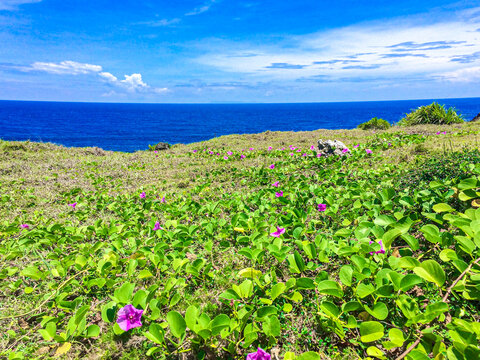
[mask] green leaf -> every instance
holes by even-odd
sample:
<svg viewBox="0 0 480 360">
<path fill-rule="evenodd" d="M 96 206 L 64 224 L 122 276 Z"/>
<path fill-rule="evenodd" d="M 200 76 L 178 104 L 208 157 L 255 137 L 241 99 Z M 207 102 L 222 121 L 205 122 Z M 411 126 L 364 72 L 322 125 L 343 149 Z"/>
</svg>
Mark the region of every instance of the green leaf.
<svg viewBox="0 0 480 360">
<path fill-rule="evenodd" d="M 448 212 L 453 212 L 454 210 L 451 206 L 445 203 L 438 203 L 440 204 L 436 204 L 433 206 L 433 210 L 437 213 Z"/>
<path fill-rule="evenodd" d="M 280 322 L 277 316 L 273 315 L 275 316 L 270 316 L 266 318 L 263 322 L 263 330 L 266 335 L 275 337 L 280 336 L 281 332 L 281 327 Z"/>
<path fill-rule="evenodd" d="M 149 327 L 149 330 L 145 335 L 147 338 L 155 343 L 160 345 L 164 343 L 164 331 L 163 329 L 159 324 L 152 322 Z"/>
<path fill-rule="evenodd" d="M 416 274 L 426 280 L 435 284 L 440 287 L 445 283 L 446 277 L 445 273 L 441 266 L 434 260 L 426 260 L 420 264 L 420 267 L 415 267 L 413 270 Z"/>
<path fill-rule="evenodd" d="M 187 309 L 185 315 L 185 321 L 188 328 L 194 332 L 196 332 L 196 326 L 197 320 L 199 313 L 199 309 L 194 305 L 190 305 Z"/>
<path fill-rule="evenodd" d="M 371 356 L 381 359 L 386 359 L 383 352 L 378 348 L 374 346 L 371 346 L 367 348 L 367 353 L 370 357 Z"/>
<path fill-rule="evenodd" d="M 103 321 L 110 323 L 111 321 L 112 323 L 115 318 L 116 312 L 115 313 L 116 307 L 116 302 L 112 301 L 103 306 L 101 312 L 101 314 Z"/>
<path fill-rule="evenodd" d="M 438 227 L 434 225 L 429 224 L 424 226 L 419 230 L 423 233 L 426 240 L 432 243 L 437 243 L 441 241 L 441 238 L 440 233 Z"/>
<path fill-rule="evenodd" d="M 339 274 L 340 281 L 345 285 L 347 286 L 351 286 L 352 284 L 353 272 L 353 268 L 349 265 L 345 265 L 341 267 Z"/>
<path fill-rule="evenodd" d="M 117 299 L 119 303 L 127 304 L 131 302 L 130 301 L 132 297 L 135 286 L 135 284 L 129 283 L 124 283 L 120 288 L 116 289 L 114 293 L 114 297 Z"/>
<path fill-rule="evenodd" d="M 336 281 L 329 280 L 326 280 L 319 282 L 317 288 L 320 294 L 330 295 L 341 298 L 343 297 L 343 291 L 341 287 Z"/>
<path fill-rule="evenodd" d="M 309 278 L 299 278 L 297 279 L 296 280 L 296 285 L 298 289 L 313 289 L 315 288 L 315 284 L 313 279 Z"/>
<path fill-rule="evenodd" d="M 277 283 L 272 287 L 270 295 L 271 299 L 274 300 L 279 296 L 285 292 L 286 286 L 284 283 Z"/>
<path fill-rule="evenodd" d="M 361 298 L 363 298 L 373 293 L 375 290 L 374 286 L 372 284 L 368 284 L 360 283 L 357 287 L 356 292 L 357 296 Z"/>
<path fill-rule="evenodd" d="M 99 336 L 100 332 L 100 327 L 97 325 L 93 324 L 93 325 L 88 326 L 86 330 L 86 337 L 88 338 L 95 337 Z"/>
<path fill-rule="evenodd" d="M 209 326 L 214 336 L 218 335 L 222 330 L 229 327 L 230 325 L 230 319 L 227 315 L 223 314 L 220 314 L 213 319 Z"/>
<path fill-rule="evenodd" d="M 321 358 L 319 354 L 315 352 L 309 351 L 311 352 L 307 352 L 300 355 L 295 359 L 299 360 L 321 360 Z"/>
<path fill-rule="evenodd" d="M 170 329 L 173 335 L 177 338 L 182 339 L 185 335 L 186 327 L 186 323 L 182 315 L 175 311 L 170 311 L 167 315 L 167 321 L 170 327 Z"/>
<path fill-rule="evenodd" d="M 477 179 L 473 177 L 463 180 L 457 185 L 460 190 L 464 190 L 473 189 L 477 187 Z"/>
<path fill-rule="evenodd" d="M 373 309 L 371 309 L 367 306 L 365 306 L 365 310 L 371 315 L 377 319 L 380 320 L 384 320 L 387 318 L 388 314 L 388 310 L 387 306 L 383 303 L 381 302 L 377 302 L 373 307 Z"/>
<path fill-rule="evenodd" d="M 239 271 L 239 276 L 252 279 L 259 278 L 262 274 L 262 272 L 253 268 L 246 268 Z"/>
<path fill-rule="evenodd" d="M 369 321 L 365 322 L 360 323 L 360 329 L 361 341 L 365 343 L 372 342 L 381 339 L 384 335 L 384 328 L 382 324 L 376 321 Z"/>
</svg>

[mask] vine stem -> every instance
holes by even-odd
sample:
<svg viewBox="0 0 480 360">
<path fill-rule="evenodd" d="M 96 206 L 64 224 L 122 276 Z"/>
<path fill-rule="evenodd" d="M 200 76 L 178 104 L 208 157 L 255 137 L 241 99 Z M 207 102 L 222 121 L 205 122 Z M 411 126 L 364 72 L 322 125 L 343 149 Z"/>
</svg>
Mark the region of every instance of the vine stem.
<svg viewBox="0 0 480 360">
<path fill-rule="evenodd" d="M 448 297 L 458 282 L 470 271 L 472 267 L 480 262 L 480 258 L 478 258 L 468 266 L 450 286 L 445 294 L 442 299 L 442 302 L 449 302 Z M 420 332 L 419 336 L 415 342 L 404 352 L 399 356 L 395 360 L 400 360 L 406 357 L 420 342 L 423 336 L 423 332 Z M 426 330 L 432 327 L 428 325 L 428 327 L 423 330 Z"/>
<path fill-rule="evenodd" d="M 11 319 L 19 317 L 23 317 L 28 315 L 38 310 L 39 309 L 49 301 L 53 298 L 52 297 L 59 293 L 57 292 L 69 283 L 67 282 L 69 282 L 78 276 L 90 270 L 92 268 L 88 268 L 72 276 L 64 281 L 55 291 L 52 295 L 51 295 L 45 300 L 43 302 L 33 309 L 27 312 L 22 314 L 3 317 L 0 318 L 0 321 L 8 319 Z"/>
</svg>

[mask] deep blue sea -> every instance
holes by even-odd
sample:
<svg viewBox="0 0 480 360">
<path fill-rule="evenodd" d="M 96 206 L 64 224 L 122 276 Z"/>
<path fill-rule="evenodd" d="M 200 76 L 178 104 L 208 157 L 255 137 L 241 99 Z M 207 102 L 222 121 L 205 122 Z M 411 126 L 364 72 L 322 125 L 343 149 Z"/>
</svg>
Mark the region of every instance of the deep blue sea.
<svg viewBox="0 0 480 360">
<path fill-rule="evenodd" d="M 228 134 L 260 133 L 267 130 L 276 131 L 303 131 L 321 129 L 351 129 L 375 116 L 385 119 L 392 123 L 400 120 L 407 112 L 422 105 L 427 105 L 435 100 L 449 107 L 453 105 L 468 121 L 480 112 L 480 98 L 444 99 L 368 102 L 306 103 L 282 104 L 133 104 L 0 101 L 0 140 L 26 140 L 48 142 L 76 147 L 95 146 L 108 150 L 124 151 L 128 152 L 147 149 L 148 145 L 160 142 L 177 143 L 189 143 L 201 141 Z"/>
</svg>

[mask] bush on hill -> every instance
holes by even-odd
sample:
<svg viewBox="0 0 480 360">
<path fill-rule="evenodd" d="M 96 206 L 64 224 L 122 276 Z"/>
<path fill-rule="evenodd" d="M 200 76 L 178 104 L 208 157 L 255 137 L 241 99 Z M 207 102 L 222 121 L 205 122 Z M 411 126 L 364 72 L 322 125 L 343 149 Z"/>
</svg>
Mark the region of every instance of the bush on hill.
<svg viewBox="0 0 480 360">
<path fill-rule="evenodd" d="M 389 122 L 385 120 L 380 118 L 375 117 L 370 120 L 359 125 L 356 127 L 362 130 L 368 130 L 372 129 L 379 130 L 385 130 L 389 128 L 391 126 Z"/>
<path fill-rule="evenodd" d="M 408 126 L 426 124 L 448 125 L 456 123 L 464 123 L 464 118 L 460 115 L 458 115 L 454 108 L 450 108 L 447 110 L 444 105 L 441 105 L 435 102 L 432 103 L 432 104 L 420 107 L 405 116 L 398 124 L 400 126 Z"/>
</svg>

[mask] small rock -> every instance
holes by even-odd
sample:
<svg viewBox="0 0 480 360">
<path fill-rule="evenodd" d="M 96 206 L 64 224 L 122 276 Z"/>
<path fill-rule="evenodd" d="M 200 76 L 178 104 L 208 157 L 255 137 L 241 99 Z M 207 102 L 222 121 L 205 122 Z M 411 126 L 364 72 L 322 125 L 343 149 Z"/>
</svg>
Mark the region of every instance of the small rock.
<svg viewBox="0 0 480 360">
<path fill-rule="evenodd" d="M 472 122 L 479 121 L 480 119 L 480 113 L 476 115 L 471 121 Z"/>
<path fill-rule="evenodd" d="M 159 143 L 155 145 L 154 150 L 168 150 L 170 148 L 170 144 L 163 142 L 159 142 Z"/>
<path fill-rule="evenodd" d="M 338 155 L 345 155 L 350 153 L 348 152 L 344 152 L 344 149 L 348 149 L 346 145 L 342 142 L 337 140 L 318 140 L 318 147 L 319 151 L 323 156 Z"/>
</svg>

